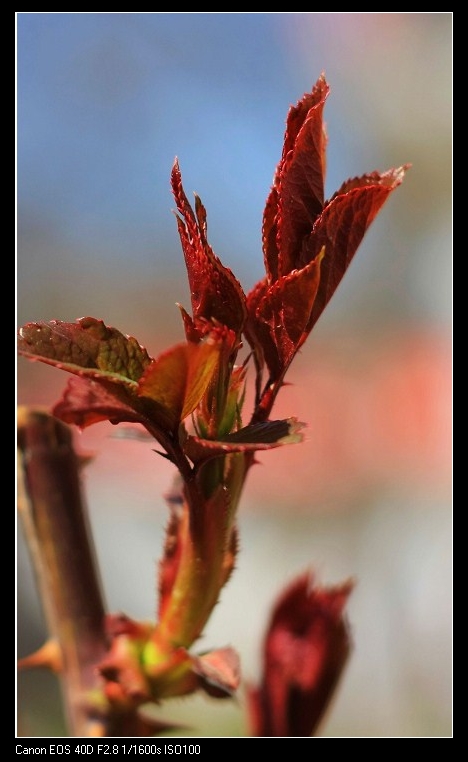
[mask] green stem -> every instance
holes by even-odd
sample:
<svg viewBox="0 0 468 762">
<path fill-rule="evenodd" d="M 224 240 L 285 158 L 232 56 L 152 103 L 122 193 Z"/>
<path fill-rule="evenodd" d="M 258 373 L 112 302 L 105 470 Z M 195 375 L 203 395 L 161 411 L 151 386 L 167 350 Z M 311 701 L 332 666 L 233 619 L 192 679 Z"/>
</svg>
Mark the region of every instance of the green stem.
<svg viewBox="0 0 468 762">
<path fill-rule="evenodd" d="M 189 648 L 201 634 L 219 598 L 220 592 L 233 568 L 235 552 L 235 515 L 245 476 L 244 455 L 229 456 L 230 467 L 225 466 L 224 459 L 216 459 L 206 464 L 203 469 L 203 478 L 198 479 L 195 475 L 185 484 L 183 505 L 177 531 L 177 569 L 171 589 L 162 602 L 159 622 L 156 629 L 154 639 L 161 653 L 169 646 Z M 205 486 L 209 484 L 209 493 L 205 493 Z"/>
</svg>

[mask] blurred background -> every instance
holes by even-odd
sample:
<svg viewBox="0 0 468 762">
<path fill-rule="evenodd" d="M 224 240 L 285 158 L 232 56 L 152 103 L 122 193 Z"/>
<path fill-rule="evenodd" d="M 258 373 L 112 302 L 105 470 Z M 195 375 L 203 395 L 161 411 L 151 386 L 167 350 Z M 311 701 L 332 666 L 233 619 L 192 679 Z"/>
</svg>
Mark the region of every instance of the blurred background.
<svg viewBox="0 0 468 762">
<path fill-rule="evenodd" d="M 326 197 L 330 196 L 346 178 L 411 162 L 412 168 L 375 220 L 340 287 L 292 367 L 275 412 L 278 417 L 293 415 L 308 423 L 306 443 L 261 454 L 249 477 L 239 513 L 241 545 L 238 563 L 200 643 L 200 650 L 232 644 L 240 653 L 245 682 L 260 679 L 261 642 L 274 598 L 298 574 L 311 567 L 321 584 L 334 584 L 352 576 L 358 582 L 347 607 L 355 650 L 320 735 L 331 737 L 450 737 L 452 691 L 451 357 L 452 155 L 452 13 L 17 13 L 17 322 L 94 316 L 138 338 L 153 356 L 184 337 L 176 302 L 191 306 L 168 180 L 175 155 L 179 158 L 186 194 L 199 193 L 207 209 L 210 244 L 247 290 L 262 276 L 261 228 L 263 208 L 280 155 L 287 112 L 324 71 L 332 90 L 324 111 L 329 134 Z M 84 473 L 84 485 L 109 610 L 148 620 L 155 617 L 156 573 L 167 515 L 163 494 L 171 484 L 173 469 L 144 442 L 118 438 L 114 426 L 100 424 L 75 437 L 78 449 L 96 456 Z M 65 735 L 56 678 L 38 671 L 18 675 L 18 736 Z M 219 702 L 201 697 L 165 703 L 160 714 L 189 725 L 188 736 L 241 736 L 249 734 L 242 690 L 237 701 Z M 45 626 L 21 532 L 18 527 L 17 604 L 18 656 L 31 652 L 45 640 Z M 18 404 L 53 405 L 67 382 L 65 373 L 18 359 Z"/>
</svg>

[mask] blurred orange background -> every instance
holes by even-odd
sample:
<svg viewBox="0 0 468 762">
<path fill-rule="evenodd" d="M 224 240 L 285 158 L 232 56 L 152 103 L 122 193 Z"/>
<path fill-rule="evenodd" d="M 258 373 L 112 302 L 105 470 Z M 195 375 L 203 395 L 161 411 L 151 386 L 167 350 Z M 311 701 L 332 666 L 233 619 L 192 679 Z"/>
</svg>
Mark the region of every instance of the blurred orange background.
<svg viewBox="0 0 468 762">
<path fill-rule="evenodd" d="M 176 303 L 190 304 L 169 186 L 170 167 L 177 154 L 187 194 L 198 192 L 207 208 L 210 243 L 248 290 L 262 276 L 261 223 L 264 204 L 280 154 L 287 111 L 324 71 L 332 90 L 324 111 L 329 134 L 327 197 L 347 178 L 411 162 L 412 168 L 370 228 L 347 275 L 291 369 L 274 413 L 279 417 L 294 415 L 307 423 L 306 442 L 261 454 L 249 477 L 239 515 L 241 547 L 237 566 L 200 644 L 200 649 L 233 645 L 240 652 L 245 680 L 259 679 L 261 641 L 271 604 L 281 587 L 306 568 L 313 568 L 323 585 L 353 576 L 358 582 L 348 608 L 355 646 L 348 668 L 321 733 L 330 737 L 446 737 L 451 735 L 452 657 L 451 367 L 452 147 L 452 13 L 17 13 L 18 174 L 17 324 L 35 320 L 70 320 L 89 314 L 134 336 L 155 356 L 184 335 Z M 109 609 L 143 619 L 155 617 L 155 577 L 167 514 L 163 496 L 173 477 L 171 466 L 153 452 L 151 443 L 120 438 L 114 426 L 100 424 L 75 437 L 79 450 L 96 456 L 85 472 L 84 484 Z M 64 735 L 56 678 L 33 671 L 18 676 L 18 736 Z M 162 715 L 191 724 L 188 735 L 244 736 L 247 728 L 242 691 L 238 702 L 218 703 L 202 698 L 162 706 Z M 22 537 L 18 528 L 18 655 L 37 649 L 45 637 L 44 622 Z M 53 405 L 68 379 L 60 371 L 18 359 L 18 404 Z"/>
</svg>

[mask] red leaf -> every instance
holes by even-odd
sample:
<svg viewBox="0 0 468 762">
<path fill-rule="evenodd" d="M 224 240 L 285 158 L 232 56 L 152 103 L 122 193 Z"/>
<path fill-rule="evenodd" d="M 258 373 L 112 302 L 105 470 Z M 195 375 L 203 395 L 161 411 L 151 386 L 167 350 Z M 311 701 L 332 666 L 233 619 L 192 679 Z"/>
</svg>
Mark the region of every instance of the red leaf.
<svg viewBox="0 0 468 762">
<path fill-rule="evenodd" d="M 240 680 L 240 667 L 239 658 L 236 652 L 231 648 L 228 647 L 209 652 L 193 659 L 193 671 L 202 678 L 202 686 L 208 694 L 218 698 L 231 697 L 238 688 Z"/>
<path fill-rule="evenodd" d="M 302 260 L 307 261 L 316 256 L 324 245 L 325 256 L 322 262 L 320 284 L 308 327 L 310 331 L 337 288 L 368 228 L 392 191 L 399 186 L 409 165 L 380 174 L 377 172 L 347 181 L 326 205 L 322 213 L 315 223 L 312 233 L 304 244 Z"/>
<path fill-rule="evenodd" d="M 309 331 L 308 326 L 319 286 L 321 276 L 320 268 L 324 252 L 323 248 L 315 258 L 300 270 L 295 270 L 280 278 L 269 288 L 258 305 L 255 313 L 258 320 L 268 326 L 271 338 L 277 350 L 277 359 L 271 352 L 268 358 L 269 368 L 277 379 L 285 371 L 296 353 L 307 337 Z"/>
<path fill-rule="evenodd" d="M 107 420 L 114 424 L 122 422 L 141 422 L 142 415 L 135 409 L 135 398 L 122 386 L 109 381 L 105 382 L 87 378 L 73 378 L 69 380 L 61 399 L 53 408 L 53 414 L 66 423 L 75 424 L 83 429 L 95 423 Z"/>
<path fill-rule="evenodd" d="M 309 736 L 314 733 L 334 692 L 350 651 L 350 641 L 347 624 L 343 610 L 353 586 L 352 582 L 348 581 L 338 586 L 327 588 L 314 587 L 311 574 L 303 574 L 279 598 L 274 608 L 264 643 L 264 666 L 262 684 L 257 688 L 251 688 L 249 692 L 250 716 L 255 736 Z"/>
<path fill-rule="evenodd" d="M 329 201 L 324 203 L 325 153 L 327 139 L 322 119 L 323 111 L 329 88 L 322 74 L 311 93 L 306 95 L 289 111 L 282 155 L 275 174 L 274 183 L 266 203 L 263 221 L 263 247 L 267 277 L 253 288 L 247 298 L 248 315 L 244 334 L 254 350 L 258 373 L 257 394 L 260 387 L 260 374 L 265 360 L 270 373 L 268 387 L 282 378 L 289 364 L 335 291 L 368 227 L 389 195 L 401 183 L 408 165 L 383 173 L 375 172 L 347 181 Z M 319 283 L 318 256 L 324 250 Z M 315 262 L 314 273 L 307 270 Z M 295 272 L 307 272 L 307 277 Z"/>
<path fill-rule="evenodd" d="M 108 420 L 111 424 L 126 423 L 138 423 L 145 427 L 150 433 L 151 438 L 156 438 L 166 450 L 167 444 L 167 432 L 173 428 L 173 421 L 164 408 L 155 401 L 138 397 L 124 386 L 107 379 L 91 379 L 84 377 L 72 377 L 69 381 L 61 399 L 53 408 L 53 414 L 64 422 L 77 425 L 82 429 L 96 423 Z"/>
<path fill-rule="evenodd" d="M 313 221 L 323 208 L 324 192 L 325 158 L 326 137 L 322 122 L 322 113 L 329 88 L 322 74 L 310 94 L 306 94 L 295 106 L 290 108 L 288 115 L 282 157 L 275 174 L 274 184 L 266 204 L 263 222 L 263 244 L 266 270 L 270 281 L 275 280 L 281 275 L 287 273 L 296 266 L 294 262 L 300 247 L 302 236 L 310 231 Z"/>
<path fill-rule="evenodd" d="M 195 196 L 196 211 L 195 215 L 183 189 L 179 166 L 176 159 L 172 172 L 172 188 L 177 207 L 182 217 L 176 216 L 188 274 L 194 319 L 201 318 L 217 321 L 231 329 L 240 337 L 246 315 L 245 296 L 239 283 L 230 270 L 223 266 L 212 250 L 207 241 L 206 211 L 199 198 Z"/>
<path fill-rule="evenodd" d="M 57 321 L 30 323 L 22 327 L 19 332 L 18 351 L 30 359 L 42 361 L 78 375 L 84 375 L 96 378 L 108 377 L 123 384 L 135 384 L 150 361 L 150 357 L 134 338 L 123 335 L 117 329 L 107 326 L 101 321 L 94 318 L 86 317 L 79 320 L 75 323 L 68 323 Z"/>
<path fill-rule="evenodd" d="M 278 265 L 278 277 L 286 274 L 297 267 L 303 237 L 309 233 L 316 218 L 323 208 L 324 194 L 326 137 L 322 120 L 322 114 L 329 88 L 322 76 L 316 84 L 311 94 L 306 96 L 291 110 L 288 118 L 283 156 L 278 173 L 278 211 L 277 215 Z"/>
</svg>

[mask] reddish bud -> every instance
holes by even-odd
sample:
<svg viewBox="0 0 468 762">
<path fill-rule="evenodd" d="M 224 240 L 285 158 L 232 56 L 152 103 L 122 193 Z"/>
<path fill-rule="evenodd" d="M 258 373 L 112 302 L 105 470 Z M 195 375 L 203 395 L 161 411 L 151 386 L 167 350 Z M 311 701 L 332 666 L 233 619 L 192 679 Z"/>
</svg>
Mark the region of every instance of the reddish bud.
<svg viewBox="0 0 468 762">
<path fill-rule="evenodd" d="M 343 610 L 353 586 L 352 582 L 348 581 L 336 587 L 322 588 L 313 585 L 312 575 L 304 574 L 285 590 L 275 605 L 264 643 L 264 665 L 261 685 L 257 688 L 251 688 L 248 693 L 251 722 L 254 736 L 309 736 L 314 733 L 330 701 L 350 652 L 350 638 Z"/>
</svg>

